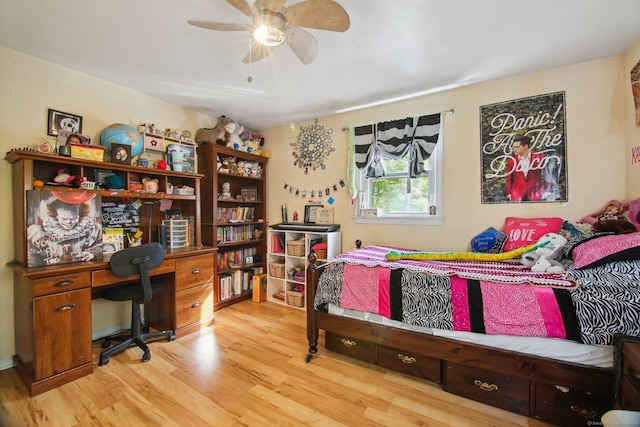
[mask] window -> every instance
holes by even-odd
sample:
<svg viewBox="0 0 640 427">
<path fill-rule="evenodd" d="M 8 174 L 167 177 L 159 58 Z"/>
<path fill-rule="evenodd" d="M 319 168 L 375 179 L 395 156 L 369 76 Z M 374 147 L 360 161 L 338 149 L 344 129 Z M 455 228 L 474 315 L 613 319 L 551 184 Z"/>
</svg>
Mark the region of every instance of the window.
<svg viewBox="0 0 640 427">
<path fill-rule="evenodd" d="M 442 145 L 439 141 L 431 156 L 424 164 L 425 173 L 421 176 L 414 178 L 409 178 L 409 160 L 408 156 L 398 159 L 381 159 L 382 166 L 385 172 L 384 176 L 375 178 L 366 178 L 366 169 L 358 171 L 361 190 L 356 208 L 355 222 L 359 223 L 418 224 L 425 224 L 440 225 L 442 221 Z M 368 209 L 378 209 L 378 216 L 372 215 Z"/>
</svg>

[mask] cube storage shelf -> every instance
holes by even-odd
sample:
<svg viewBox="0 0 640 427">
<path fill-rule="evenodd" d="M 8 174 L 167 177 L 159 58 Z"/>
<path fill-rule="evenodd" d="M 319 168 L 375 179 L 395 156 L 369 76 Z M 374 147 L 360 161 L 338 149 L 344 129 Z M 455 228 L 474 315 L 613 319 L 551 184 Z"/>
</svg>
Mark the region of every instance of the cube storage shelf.
<svg viewBox="0 0 640 427">
<path fill-rule="evenodd" d="M 311 252 L 311 247 L 317 243 L 322 242 L 327 243 L 327 250 L 322 253 L 322 257 L 317 253 L 319 264 L 330 260 L 341 252 L 341 231 L 327 232 L 310 232 L 275 230 L 270 229 L 268 233 L 268 271 L 267 300 L 297 308 L 306 309 L 308 303 L 305 292 L 295 291 L 297 289 L 306 291 L 306 269 L 308 265 L 307 255 Z"/>
</svg>

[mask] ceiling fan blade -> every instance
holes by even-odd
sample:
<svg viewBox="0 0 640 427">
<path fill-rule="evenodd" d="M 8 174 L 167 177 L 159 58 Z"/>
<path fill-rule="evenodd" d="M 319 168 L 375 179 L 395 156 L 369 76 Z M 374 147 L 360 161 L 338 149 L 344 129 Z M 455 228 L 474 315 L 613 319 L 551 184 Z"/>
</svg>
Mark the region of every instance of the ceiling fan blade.
<svg viewBox="0 0 640 427">
<path fill-rule="evenodd" d="M 224 23 L 205 21 L 200 21 L 188 20 L 187 22 L 191 25 L 198 27 L 212 30 L 227 31 L 245 31 L 251 29 L 251 25 L 246 24 Z"/>
<path fill-rule="evenodd" d="M 227 2 L 228 3 L 244 14 L 248 16 L 252 16 L 252 12 L 253 12 L 251 7 L 247 2 L 246 0 L 226 0 Z"/>
<path fill-rule="evenodd" d="M 300 28 L 294 27 L 289 27 L 286 32 L 287 38 L 287 43 L 291 49 L 301 62 L 306 65 L 310 64 L 315 58 L 318 52 L 318 43 L 314 36 Z"/>
<path fill-rule="evenodd" d="M 346 31 L 350 26 L 350 19 L 347 13 L 341 5 L 332 0 L 306 0 L 288 7 L 285 9 L 284 14 L 291 25 L 308 28 L 340 32 Z"/>
<path fill-rule="evenodd" d="M 265 8 L 277 12 L 279 12 L 282 8 L 286 0 L 257 0 L 255 4 L 257 10 Z"/>
<path fill-rule="evenodd" d="M 246 55 L 243 60 L 243 63 L 247 64 L 251 62 L 255 62 L 269 55 L 272 51 L 274 47 L 263 45 L 259 43 L 253 43 L 250 54 Z"/>
</svg>

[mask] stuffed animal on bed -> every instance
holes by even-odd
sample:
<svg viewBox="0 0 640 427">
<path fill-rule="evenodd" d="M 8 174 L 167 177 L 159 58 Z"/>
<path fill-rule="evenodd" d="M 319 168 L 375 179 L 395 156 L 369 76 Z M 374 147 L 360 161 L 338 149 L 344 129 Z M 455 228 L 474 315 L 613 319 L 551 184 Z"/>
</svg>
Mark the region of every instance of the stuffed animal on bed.
<svg viewBox="0 0 640 427">
<path fill-rule="evenodd" d="M 547 244 L 532 251 L 525 253 L 521 256 L 521 264 L 530 267 L 532 271 L 539 272 L 559 273 L 564 271 L 563 265 L 559 262 L 562 258 L 562 249 L 568 242 L 566 238 L 559 234 L 555 233 L 546 233 L 538 239 L 538 243 L 548 242 Z"/>
</svg>

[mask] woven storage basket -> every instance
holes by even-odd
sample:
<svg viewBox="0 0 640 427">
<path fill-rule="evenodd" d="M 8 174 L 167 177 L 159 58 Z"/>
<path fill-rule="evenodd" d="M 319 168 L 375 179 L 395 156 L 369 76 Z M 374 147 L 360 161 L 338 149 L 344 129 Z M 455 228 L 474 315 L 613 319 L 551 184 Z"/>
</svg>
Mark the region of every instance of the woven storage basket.
<svg viewBox="0 0 640 427">
<path fill-rule="evenodd" d="M 326 259 L 327 257 L 327 250 L 319 249 L 314 250 L 314 254 L 315 253 L 317 258 L 320 259 Z"/>
<path fill-rule="evenodd" d="M 303 239 L 301 240 L 295 240 L 287 241 L 287 253 L 292 256 L 304 256 L 305 244 L 305 240 Z"/>
<path fill-rule="evenodd" d="M 273 277 L 280 278 L 284 278 L 285 274 L 285 264 L 281 263 L 279 263 L 271 262 L 270 264 L 269 262 L 269 267 L 270 275 Z"/>
<path fill-rule="evenodd" d="M 287 304 L 292 306 L 299 307 L 303 307 L 304 305 L 304 293 L 300 292 L 296 292 L 290 291 L 292 292 L 287 292 L 286 297 L 287 295 Z"/>
</svg>

